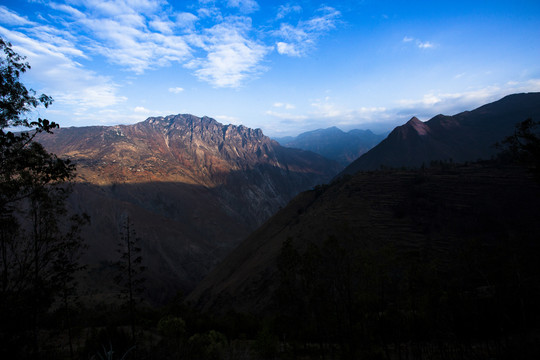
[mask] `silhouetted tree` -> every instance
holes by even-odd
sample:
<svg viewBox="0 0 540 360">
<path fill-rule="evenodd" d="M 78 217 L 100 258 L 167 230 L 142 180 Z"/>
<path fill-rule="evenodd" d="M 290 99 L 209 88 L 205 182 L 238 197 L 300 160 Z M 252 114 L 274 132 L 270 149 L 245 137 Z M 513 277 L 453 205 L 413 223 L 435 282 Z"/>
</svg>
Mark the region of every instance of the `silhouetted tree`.
<svg viewBox="0 0 540 360">
<path fill-rule="evenodd" d="M 536 122 L 530 118 L 517 124 L 513 135 L 507 137 L 500 143 L 495 145 L 501 149 L 502 149 L 502 157 L 509 157 L 512 159 L 532 168 L 536 176 L 540 176 L 540 134 L 537 128 L 540 124 L 540 122 Z"/>
<path fill-rule="evenodd" d="M 144 290 L 143 284 L 145 280 L 142 274 L 146 268 L 142 264 L 141 248 L 139 246 L 140 239 L 136 235 L 135 229 L 128 216 L 122 226 L 122 230 L 120 234 L 120 241 L 118 245 L 118 251 L 120 255 L 120 259 L 117 263 L 119 270 L 115 280 L 121 287 L 121 296 L 128 308 L 130 321 L 132 340 L 136 343 L 135 330 L 135 306 L 137 301 L 140 300 L 140 296 Z"/>
<path fill-rule="evenodd" d="M 74 177 L 75 167 L 67 160 L 61 159 L 45 150 L 42 145 L 35 141 L 35 136 L 41 132 L 52 132 L 58 125 L 45 119 L 31 120 L 32 111 L 41 105 L 47 107 L 52 103 L 52 99 L 45 95 L 35 96 L 35 92 L 26 88 L 19 80 L 19 76 L 31 67 L 11 48 L 11 44 L 0 38 L 0 141 L 0 242 L 0 325 L 0 337 L 4 345 L 0 351 L 21 357 L 31 354 L 35 358 L 40 357 L 40 320 L 56 299 L 62 295 L 62 291 L 72 287 L 73 273 L 80 269 L 78 262 L 82 243 L 78 235 L 79 227 L 85 220 L 79 216 L 69 217 L 65 204 L 71 188 L 65 184 Z"/>
</svg>

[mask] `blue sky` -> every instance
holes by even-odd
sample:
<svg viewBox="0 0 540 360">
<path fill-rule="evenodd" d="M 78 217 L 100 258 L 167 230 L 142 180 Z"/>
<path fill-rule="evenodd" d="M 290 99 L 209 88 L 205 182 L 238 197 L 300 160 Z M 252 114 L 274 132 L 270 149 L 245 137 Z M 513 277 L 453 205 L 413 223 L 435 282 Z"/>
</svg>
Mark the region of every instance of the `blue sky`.
<svg viewBox="0 0 540 360">
<path fill-rule="evenodd" d="M 306 131 L 333 126 L 346 130 L 357 128 L 383 132 L 415 116 L 424 121 L 439 113 L 450 115 L 479 106 L 512 93 L 540 91 L 540 1 L 383 1 L 307 1 L 205 0 L 193 1 L 139 0 L 1 0 L 0 5 L 0 36 L 12 43 L 15 50 L 26 57 L 32 68 L 24 77 L 24 82 L 38 92 L 50 95 L 56 100 L 50 109 L 41 109 L 37 115 L 59 122 L 63 126 L 130 124 L 155 116 L 183 113 L 212 117 L 225 124 L 232 123 L 261 129 L 269 136 L 294 135 Z"/>
</svg>

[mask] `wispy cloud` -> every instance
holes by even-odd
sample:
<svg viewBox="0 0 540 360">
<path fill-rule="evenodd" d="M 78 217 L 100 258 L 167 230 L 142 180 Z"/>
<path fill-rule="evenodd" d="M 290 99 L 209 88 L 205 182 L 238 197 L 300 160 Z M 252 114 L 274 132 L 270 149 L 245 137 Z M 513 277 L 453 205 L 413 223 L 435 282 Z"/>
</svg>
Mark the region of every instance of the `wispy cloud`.
<svg viewBox="0 0 540 360">
<path fill-rule="evenodd" d="M 295 114 L 279 112 L 269 110 L 264 113 L 267 115 L 269 115 L 276 118 L 289 120 L 296 121 L 303 120 L 307 120 L 309 116 L 302 114 Z"/>
<path fill-rule="evenodd" d="M 424 42 L 418 41 L 420 42 L 417 42 L 418 47 L 422 49 L 427 49 L 435 47 L 436 46 L 432 43 L 428 41 Z"/>
<path fill-rule="evenodd" d="M 226 21 L 206 30 L 204 34 L 191 37 L 193 45 L 202 48 L 207 54 L 206 58 L 198 58 L 193 60 L 186 65 L 188 68 L 195 69 L 195 73 L 200 79 L 208 82 L 217 87 L 238 87 L 247 79 L 256 75 L 265 69 L 260 64 L 264 57 L 270 52 L 271 48 L 255 40 L 250 39 L 249 34 L 251 30 L 251 19 L 244 17 L 229 17 Z"/>
<path fill-rule="evenodd" d="M 136 113 L 140 113 L 145 114 L 151 113 L 149 112 L 151 111 L 142 106 L 139 106 L 135 107 L 133 111 Z"/>
<path fill-rule="evenodd" d="M 284 18 L 290 14 L 293 13 L 299 13 L 302 11 L 302 7 L 298 5 L 284 4 L 286 5 L 280 5 L 277 12 L 276 19 L 279 20 Z"/>
<path fill-rule="evenodd" d="M 260 8 L 257 2 L 253 0 L 228 0 L 227 5 L 230 7 L 235 7 L 239 9 L 242 13 L 248 14 L 256 11 Z"/>
<path fill-rule="evenodd" d="M 185 90 L 181 87 L 176 87 L 172 88 L 169 88 L 168 91 L 172 93 L 177 94 L 182 92 Z"/>
<path fill-rule="evenodd" d="M 225 124 L 235 124 L 240 125 L 239 119 L 237 117 L 226 115 L 215 115 L 214 118 Z"/>
<path fill-rule="evenodd" d="M 34 25 L 36 24 L 32 22 L 27 19 L 27 18 L 19 16 L 19 15 L 11 11 L 7 8 L 4 6 L 0 6 L 0 23 L 2 23 L 8 25 Z"/>
<path fill-rule="evenodd" d="M 176 25 L 181 29 L 189 30 L 193 30 L 195 26 L 196 21 L 199 20 L 197 16 L 191 13 L 187 12 L 183 12 L 176 14 L 174 17 Z"/>
<path fill-rule="evenodd" d="M 396 113 L 405 115 L 431 117 L 439 113 L 453 115 L 461 111 L 470 110 L 482 105 L 499 99 L 509 94 L 532 91 L 540 91 L 540 79 L 532 79 L 525 81 L 514 81 L 503 84 L 498 84 L 462 92 L 449 93 L 433 91 L 425 94 L 421 98 L 411 99 L 401 99 L 396 102 Z"/>
<path fill-rule="evenodd" d="M 275 107 L 280 108 L 284 108 L 289 110 L 291 109 L 295 109 L 295 106 L 291 104 L 285 103 L 277 102 L 272 105 Z"/>
<path fill-rule="evenodd" d="M 77 57 L 97 55 L 105 57 L 109 62 L 137 75 L 156 69 L 177 64 L 191 70 L 196 77 L 217 87 L 238 87 L 268 69 L 263 64 L 265 58 L 274 48 L 281 54 L 298 57 L 304 56 L 315 47 L 318 39 L 336 26 L 341 13 L 332 7 L 321 6 L 311 18 L 293 23 L 281 23 L 278 30 L 269 30 L 266 24 L 258 28 L 253 27 L 252 20 L 248 15 L 261 9 L 256 0 L 199 0 L 197 5 L 187 6 L 188 11 L 175 11 L 166 0 L 113 0 L 105 2 L 100 0 L 70 0 L 44 3 L 56 12 L 41 18 L 42 24 L 34 22 L 10 10 L 4 6 L 0 6 L 0 21 L 11 26 L 19 26 L 22 33 L 49 44 L 53 44 L 68 57 Z M 279 7 L 276 18 L 282 19 L 292 14 L 298 15 L 303 9 L 297 5 L 287 4 Z M 269 32 L 274 40 L 272 46 L 263 42 Z M 71 41 L 73 45 L 60 50 L 62 40 Z M 77 41 L 68 38 L 71 33 L 77 34 Z M 54 34 L 54 30 L 64 31 L 64 35 Z M 228 14 L 223 15 L 226 7 Z M 229 14 L 236 11 L 237 15 Z"/>
<path fill-rule="evenodd" d="M 200 0 L 178 7 L 164 0 L 58 0 L 51 2 L 34 0 L 49 10 L 24 16 L 0 4 L 0 35 L 13 42 L 17 52 L 27 56 L 33 68 L 31 74 L 33 85 L 53 97 L 62 108 L 54 111 L 61 112 L 67 117 L 82 120 L 94 118 L 94 122 L 108 122 L 115 118 L 138 119 L 148 111 L 144 107 L 129 103 L 123 87 L 130 76 L 142 77 L 146 73 L 165 67 L 177 66 L 190 72 L 194 77 L 217 88 L 238 88 L 264 73 L 271 65 L 267 58 L 275 49 L 280 54 L 299 57 L 307 55 L 316 48 L 319 39 L 337 26 L 341 13 L 332 7 L 322 6 L 309 15 L 299 5 L 287 4 L 278 7 L 275 17 L 263 23 L 252 24 L 260 18 L 251 16 L 262 8 L 256 0 Z M 291 114 L 295 108 L 292 104 L 283 103 L 273 109 L 276 117 L 302 120 L 309 116 Z M 104 75 L 88 68 L 104 60 L 109 64 L 110 75 Z M 165 88 L 174 95 L 185 91 L 182 87 Z"/>
<path fill-rule="evenodd" d="M 27 56 L 31 61 L 34 79 L 43 85 L 43 91 L 50 95 L 58 102 L 84 109 L 91 107 L 101 108 L 124 102 L 126 98 L 118 95 L 118 86 L 108 77 L 99 75 L 92 71 L 86 69 L 73 59 L 77 57 L 85 58 L 86 56 L 75 44 L 68 40 L 68 36 L 60 37 L 53 32 L 47 32 L 48 28 L 40 27 L 41 39 L 33 38 L 17 31 L 12 31 L 0 26 L 0 35 L 13 41 L 15 50 L 22 55 Z M 47 43 L 41 40 L 47 38 Z"/>
<path fill-rule="evenodd" d="M 224 18 L 213 2 L 202 1 L 203 7 L 198 11 L 199 16 L 208 17 L 216 24 L 206 28 L 195 28 L 199 17 L 187 12 L 168 14 L 161 8 L 152 5 L 149 1 L 115 2 L 105 5 L 97 1 L 91 1 L 86 4 L 91 11 L 81 16 L 73 17 L 72 21 L 86 31 L 92 33 L 93 41 L 88 45 L 90 49 L 108 58 L 110 62 L 120 65 L 140 75 L 145 71 L 178 63 L 194 71 L 195 76 L 217 87 L 238 87 L 264 69 L 260 64 L 271 48 L 251 37 L 251 19 L 244 16 L 231 16 Z M 258 9 L 258 4 L 251 0 L 228 0 L 227 5 L 245 13 L 250 13 Z M 67 6 L 63 10 L 68 14 L 76 13 Z"/>
<path fill-rule="evenodd" d="M 345 108 L 333 102 L 331 98 L 327 96 L 323 99 L 318 99 L 311 103 L 312 109 L 309 114 L 311 118 L 332 120 L 332 123 L 344 125 L 355 124 L 366 122 L 376 122 L 388 119 L 386 107 L 373 107 Z"/>
<path fill-rule="evenodd" d="M 345 111 L 337 107 L 334 103 L 330 102 L 330 98 L 328 96 L 323 100 L 318 100 L 314 101 L 311 105 L 315 110 L 312 114 L 313 116 L 321 118 L 328 118 L 343 117 L 346 113 L 350 113 L 350 111 Z"/>
<path fill-rule="evenodd" d="M 413 37 L 405 36 L 402 41 L 405 43 L 414 43 L 418 48 L 423 49 L 429 49 L 437 47 L 435 46 L 437 45 L 432 42 L 428 41 L 423 41 L 419 39 L 417 39 Z"/>
<path fill-rule="evenodd" d="M 79 28 L 81 32 L 85 33 L 93 38 L 87 46 L 94 51 L 104 56 L 111 62 L 123 66 L 139 75 L 149 69 L 167 66 L 174 62 L 182 62 L 191 56 L 189 47 L 183 37 L 173 34 L 175 23 L 166 17 L 162 19 L 152 16 L 148 19 L 141 14 L 136 12 L 137 8 L 147 9 L 141 6 L 132 8 L 124 6 L 105 6 L 94 4 L 83 16 L 72 16 L 70 20 L 72 21 L 71 25 Z M 101 16 L 103 11 L 109 14 L 116 14 L 112 17 Z"/>
<path fill-rule="evenodd" d="M 328 96 L 323 98 L 314 100 L 310 103 L 310 107 L 296 113 L 271 110 L 266 111 L 265 115 L 280 120 L 277 126 L 274 122 L 265 127 L 269 131 L 277 135 L 282 134 L 295 135 L 302 131 L 324 127 L 328 127 L 331 124 L 345 128 L 364 128 L 362 124 L 370 124 L 387 122 L 392 118 L 388 110 L 384 107 L 362 107 L 350 109 L 336 103 Z M 286 109 L 286 103 L 276 103 L 272 106 L 279 109 Z"/>
<path fill-rule="evenodd" d="M 334 29 L 341 15 L 339 11 L 331 7 L 323 6 L 317 11 L 318 15 L 306 21 L 299 21 L 295 26 L 288 23 L 281 23 L 279 30 L 272 32 L 280 41 L 276 42 L 277 51 L 281 54 L 296 57 L 306 56 L 316 45 L 316 41 L 330 30 Z"/>
</svg>

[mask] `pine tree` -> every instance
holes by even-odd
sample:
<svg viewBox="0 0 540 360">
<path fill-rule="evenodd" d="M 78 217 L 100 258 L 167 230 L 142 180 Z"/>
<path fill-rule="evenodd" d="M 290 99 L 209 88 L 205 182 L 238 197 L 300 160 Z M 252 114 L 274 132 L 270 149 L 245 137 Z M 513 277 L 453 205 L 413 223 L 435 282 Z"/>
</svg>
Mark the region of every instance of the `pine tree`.
<svg viewBox="0 0 540 360">
<path fill-rule="evenodd" d="M 141 300 L 140 296 L 144 291 L 144 285 L 145 279 L 142 275 L 146 268 L 142 263 L 141 249 L 139 246 L 140 240 L 137 236 L 133 225 L 128 215 L 125 220 L 120 235 L 120 241 L 118 244 L 118 251 L 120 258 L 117 263 L 118 269 L 118 274 L 115 278 L 116 283 L 121 286 L 121 292 L 120 296 L 127 308 L 129 313 L 132 341 L 136 344 L 135 323 L 136 318 L 135 309 L 136 303 Z"/>
</svg>

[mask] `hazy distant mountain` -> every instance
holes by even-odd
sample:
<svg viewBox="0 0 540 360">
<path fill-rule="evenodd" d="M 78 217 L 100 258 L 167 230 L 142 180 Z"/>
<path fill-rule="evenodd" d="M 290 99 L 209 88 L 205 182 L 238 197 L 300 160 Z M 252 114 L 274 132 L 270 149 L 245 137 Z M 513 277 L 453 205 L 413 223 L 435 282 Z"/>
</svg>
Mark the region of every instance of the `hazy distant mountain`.
<svg viewBox="0 0 540 360">
<path fill-rule="evenodd" d="M 377 135 L 368 130 L 360 130 L 356 129 L 348 132 L 344 132 L 336 127 L 325 128 L 303 133 L 295 137 L 285 137 L 276 139 L 283 146 L 312 151 L 333 160 L 335 160 L 345 166 L 373 147 L 385 138 L 383 135 Z"/>
<path fill-rule="evenodd" d="M 89 213 L 92 219 L 84 234 L 90 245 L 86 258 L 92 265 L 91 270 L 97 273 L 103 271 L 96 264 L 116 260 L 115 250 L 122 219 L 129 215 L 142 242 L 142 256 L 149 269 L 147 276 L 158 300 L 171 295 L 179 289 L 188 291 L 220 260 L 246 236 L 299 192 L 327 181 L 341 169 L 340 165 L 315 153 L 283 147 L 263 134 L 260 129 L 251 129 L 243 126 L 223 125 L 208 117 L 201 118 L 189 115 L 148 118 L 145 122 L 124 126 L 101 126 L 58 129 L 54 135 L 43 135 L 39 139 L 49 151 L 73 159 L 77 165 L 78 176 L 71 202 L 73 207 Z"/>
<path fill-rule="evenodd" d="M 260 313 L 267 311 L 272 305 L 272 295 L 279 282 L 276 260 L 285 241 L 291 239 L 295 247 L 303 251 L 311 244 L 321 245 L 324 241 L 334 237 L 339 244 L 350 244 L 350 251 L 370 251 L 385 248 L 393 249 L 399 254 L 421 254 L 425 263 L 437 263 L 437 271 L 444 273 L 463 251 L 474 247 L 492 249 L 508 244 L 523 246 L 526 254 L 530 252 L 533 265 L 539 250 L 537 239 L 540 232 L 540 186 L 526 170 L 512 167 L 474 165 L 446 169 L 402 170 L 363 172 L 341 178 L 331 184 L 300 194 L 243 242 L 212 271 L 188 297 L 189 301 L 203 309 L 221 312 L 231 310 Z M 498 267 L 484 270 L 498 271 Z"/>
<path fill-rule="evenodd" d="M 343 172 L 351 174 L 361 170 L 372 170 L 382 167 L 419 167 L 423 164 L 427 165 L 434 160 L 452 160 L 456 162 L 474 161 L 480 159 L 488 159 L 496 153 L 495 143 L 502 140 L 507 136 L 513 133 L 515 124 L 529 118 L 540 119 L 540 93 L 512 94 L 498 101 L 483 106 L 472 111 L 463 112 L 453 116 L 437 115 L 425 123 L 414 117 L 405 124 L 396 128 L 378 145 L 349 165 Z"/>
</svg>

